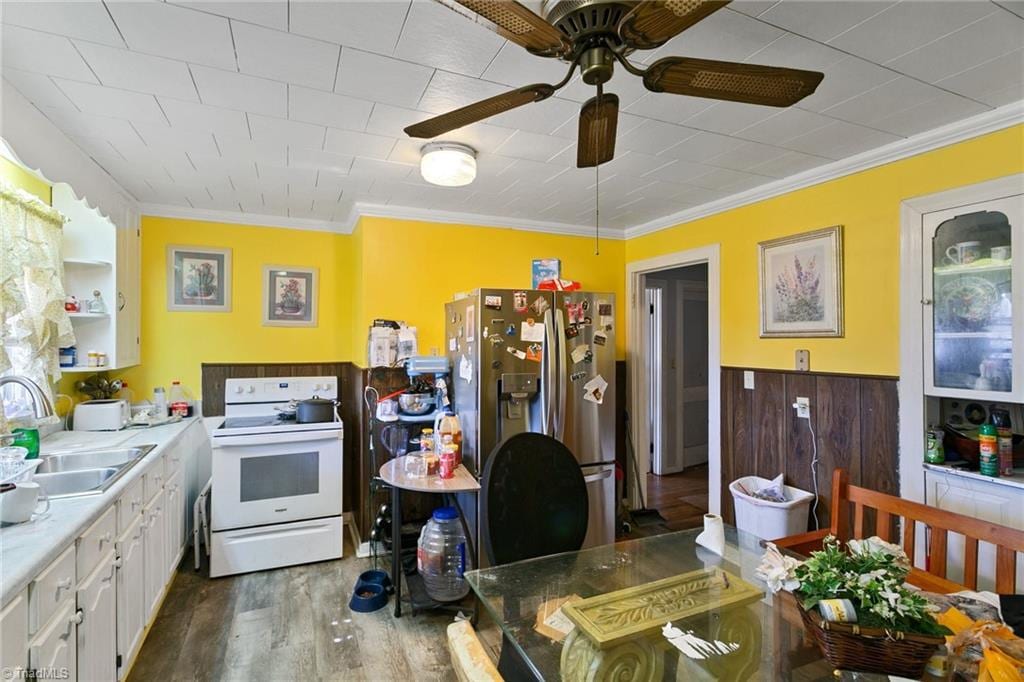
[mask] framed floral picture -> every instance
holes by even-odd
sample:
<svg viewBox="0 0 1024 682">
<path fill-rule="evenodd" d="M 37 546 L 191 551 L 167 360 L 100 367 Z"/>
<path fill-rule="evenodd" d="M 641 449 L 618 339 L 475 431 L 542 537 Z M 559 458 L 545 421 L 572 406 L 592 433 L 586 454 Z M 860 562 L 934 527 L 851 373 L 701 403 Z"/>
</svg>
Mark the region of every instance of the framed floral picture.
<svg viewBox="0 0 1024 682">
<path fill-rule="evenodd" d="M 759 254 L 761 337 L 843 337 L 843 283 L 842 226 L 836 226 L 759 243 Z"/>
<path fill-rule="evenodd" d="M 167 305 L 169 311 L 229 312 L 231 308 L 231 250 L 208 247 L 169 245 L 167 249 Z"/>
<path fill-rule="evenodd" d="M 317 327 L 318 283 L 318 270 L 314 268 L 304 268 L 268 265 L 263 267 L 263 326 Z"/>
</svg>

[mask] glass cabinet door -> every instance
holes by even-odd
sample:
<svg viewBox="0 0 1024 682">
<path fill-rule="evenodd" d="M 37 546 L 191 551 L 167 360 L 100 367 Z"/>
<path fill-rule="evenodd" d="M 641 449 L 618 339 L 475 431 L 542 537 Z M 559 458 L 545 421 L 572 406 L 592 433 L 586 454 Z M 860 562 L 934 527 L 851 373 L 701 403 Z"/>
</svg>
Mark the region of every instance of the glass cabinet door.
<svg viewBox="0 0 1024 682">
<path fill-rule="evenodd" d="M 1021 242 L 1021 198 L 1017 196 L 926 216 L 925 262 L 932 265 L 925 272 L 925 290 L 930 292 L 931 321 L 926 318 L 926 354 L 926 381 L 932 395 L 973 395 L 980 398 L 999 399 L 1023 394 L 1020 350 L 1024 295 L 1022 288 L 1022 267 L 1013 265 L 1024 257 Z"/>
</svg>

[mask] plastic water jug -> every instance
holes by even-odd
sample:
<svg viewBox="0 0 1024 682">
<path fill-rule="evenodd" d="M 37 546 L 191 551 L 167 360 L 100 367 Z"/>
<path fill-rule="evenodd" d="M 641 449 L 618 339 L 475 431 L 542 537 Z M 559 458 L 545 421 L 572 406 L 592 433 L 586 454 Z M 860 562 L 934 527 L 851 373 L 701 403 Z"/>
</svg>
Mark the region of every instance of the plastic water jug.
<svg viewBox="0 0 1024 682">
<path fill-rule="evenodd" d="M 464 573 L 467 568 L 467 551 L 466 538 L 457 511 L 454 507 L 443 507 L 434 511 L 431 519 L 424 525 L 419 538 L 417 556 L 417 568 L 424 581 L 426 591 L 432 599 L 442 602 L 456 601 L 465 597 L 470 589 L 464 577 Z"/>
</svg>

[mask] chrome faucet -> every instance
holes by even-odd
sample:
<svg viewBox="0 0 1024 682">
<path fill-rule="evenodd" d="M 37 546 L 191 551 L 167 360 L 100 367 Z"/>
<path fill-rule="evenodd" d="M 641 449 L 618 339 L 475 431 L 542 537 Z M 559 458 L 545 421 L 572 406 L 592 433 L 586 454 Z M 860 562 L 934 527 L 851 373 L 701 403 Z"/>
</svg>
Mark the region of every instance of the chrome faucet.
<svg viewBox="0 0 1024 682">
<path fill-rule="evenodd" d="M 52 416 L 55 414 L 53 406 L 38 384 L 32 380 L 26 377 L 18 375 L 0 376 L 0 388 L 8 384 L 17 384 L 23 387 L 28 393 L 32 401 L 34 414 L 37 420 Z"/>
</svg>

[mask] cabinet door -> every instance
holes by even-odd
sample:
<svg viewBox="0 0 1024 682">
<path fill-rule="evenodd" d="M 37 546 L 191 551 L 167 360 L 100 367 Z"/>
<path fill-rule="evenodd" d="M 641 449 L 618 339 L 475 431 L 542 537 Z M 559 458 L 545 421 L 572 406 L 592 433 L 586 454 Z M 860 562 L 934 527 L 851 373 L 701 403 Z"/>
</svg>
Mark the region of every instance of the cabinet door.
<svg viewBox="0 0 1024 682">
<path fill-rule="evenodd" d="M 131 224 L 117 228 L 116 295 L 114 315 L 116 335 L 116 368 L 137 365 L 140 359 L 140 235 L 137 219 Z"/>
<path fill-rule="evenodd" d="M 77 611 L 74 599 L 68 598 L 44 627 L 35 635 L 30 644 L 30 667 L 35 670 L 37 679 L 77 680 L 76 639 L 77 623 L 81 616 Z"/>
<path fill-rule="evenodd" d="M 179 556 L 184 543 L 185 518 L 184 491 L 182 484 L 183 475 L 180 469 L 169 478 L 165 487 L 166 505 L 166 534 L 167 540 L 166 557 L 168 564 L 168 575 L 172 576 L 177 567 Z"/>
<path fill-rule="evenodd" d="M 115 680 L 117 672 L 116 659 L 117 655 L 115 577 L 115 554 L 112 550 L 102 558 L 98 566 L 90 576 L 80 583 L 77 592 L 77 599 L 81 620 L 77 627 L 77 645 L 78 677 L 83 680 Z"/>
<path fill-rule="evenodd" d="M 144 551 L 144 562 L 145 570 L 144 591 L 145 611 L 147 623 L 154 616 L 166 581 L 167 573 L 165 523 L 165 493 L 161 490 L 145 508 Z"/>
<path fill-rule="evenodd" d="M 925 357 L 926 394 L 997 401 L 1020 400 L 1024 395 L 1024 269 L 1020 264 L 1024 254 L 1024 194 L 924 215 L 924 227 Z"/>
<path fill-rule="evenodd" d="M 118 543 L 117 588 L 116 592 L 117 604 L 117 652 L 120 656 L 121 666 L 118 672 L 120 677 L 134 655 L 145 627 L 147 613 L 147 604 L 145 596 L 144 531 L 142 517 L 136 517 L 123 534 Z"/>
<path fill-rule="evenodd" d="M 11 600 L 0 612 L 0 671 L 7 672 L 11 675 L 11 679 L 21 679 L 21 675 L 16 673 L 24 670 L 28 664 L 28 599 L 26 591 L 22 591 Z"/>
</svg>

